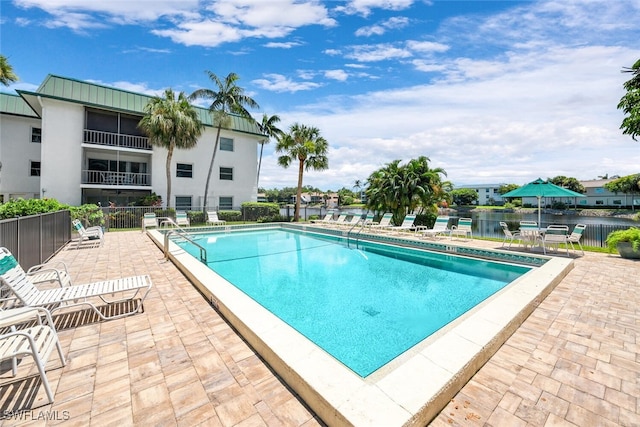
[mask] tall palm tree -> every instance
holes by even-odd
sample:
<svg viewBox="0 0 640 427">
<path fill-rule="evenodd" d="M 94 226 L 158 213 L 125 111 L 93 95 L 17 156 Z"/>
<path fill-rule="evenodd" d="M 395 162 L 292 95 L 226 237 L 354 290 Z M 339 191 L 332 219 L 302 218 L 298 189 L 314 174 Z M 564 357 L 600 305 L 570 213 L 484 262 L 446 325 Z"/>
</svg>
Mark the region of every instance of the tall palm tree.
<svg viewBox="0 0 640 427">
<path fill-rule="evenodd" d="M 239 79 L 238 75 L 232 72 L 228 74 L 226 78 L 222 80 L 214 73 L 210 71 L 206 71 L 210 79 L 215 84 L 215 89 L 199 89 L 193 92 L 189 97 L 191 101 L 199 98 L 212 100 L 209 111 L 212 116 L 213 122 L 217 128 L 217 132 L 213 151 L 208 172 L 204 193 L 203 206 L 203 211 L 207 210 L 207 200 L 211 177 L 215 159 L 218 149 L 220 138 L 221 128 L 230 128 L 232 119 L 230 114 L 237 114 L 244 118 L 253 122 L 254 120 L 247 110 L 245 106 L 253 108 L 259 108 L 258 103 L 250 97 L 244 94 L 244 89 L 235 84 Z"/>
<path fill-rule="evenodd" d="M 9 63 L 7 59 L 4 55 L 0 55 L 0 84 L 7 86 L 12 82 L 19 80 L 17 76 L 14 72 L 12 67 Z"/>
<path fill-rule="evenodd" d="M 299 161 L 297 194 L 294 217 L 294 221 L 299 221 L 299 215 L 302 189 L 303 175 L 304 170 L 326 170 L 328 167 L 328 159 L 327 155 L 328 147 L 328 142 L 322 137 L 318 128 L 295 123 L 290 126 L 289 133 L 281 135 L 278 140 L 276 147 L 276 153 L 285 153 L 278 158 L 278 164 L 287 169 L 295 160 Z"/>
<path fill-rule="evenodd" d="M 262 121 L 258 125 L 262 133 L 268 136 L 268 138 L 260 142 L 261 146 L 260 154 L 257 173 L 257 185 L 259 185 L 259 179 L 261 167 L 261 163 L 263 152 L 264 145 L 269 143 L 271 137 L 279 138 L 284 132 L 275 125 L 280 122 L 280 117 L 277 115 L 267 116 L 267 114 L 263 114 Z"/>
<path fill-rule="evenodd" d="M 171 161 L 174 149 L 189 149 L 195 147 L 198 139 L 204 130 L 204 126 L 200 121 L 197 113 L 184 93 L 180 92 L 176 100 L 174 91 L 170 88 L 165 90 L 164 97 L 153 97 L 144 108 L 144 115 L 138 125 L 147 135 L 151 144 L 167 149 L 166 170 L 167 185 L 166 206 L 171 207 Z"/>
</svg>

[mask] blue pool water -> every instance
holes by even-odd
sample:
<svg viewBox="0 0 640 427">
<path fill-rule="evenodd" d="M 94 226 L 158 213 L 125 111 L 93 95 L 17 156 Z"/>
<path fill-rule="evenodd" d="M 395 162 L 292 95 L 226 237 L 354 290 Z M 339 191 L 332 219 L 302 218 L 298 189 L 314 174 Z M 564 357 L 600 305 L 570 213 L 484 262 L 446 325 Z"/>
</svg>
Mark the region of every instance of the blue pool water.
<svg viewBox="0 0 640 427">
<path fill-rule="evenodd" d="M 526 267 L 362 242 L 357 250 L 337 241 L 284 230 L 263 230 L 248 232 L 214 233 L 198 237 L 198 243 L 206 247 L 210 268 L 362 377 L 367 376 L 473 307 L 530 269 Z M 180 245 L 197 258 L 199 253 L 195 246 L 186 243 Z"/>
</svg>

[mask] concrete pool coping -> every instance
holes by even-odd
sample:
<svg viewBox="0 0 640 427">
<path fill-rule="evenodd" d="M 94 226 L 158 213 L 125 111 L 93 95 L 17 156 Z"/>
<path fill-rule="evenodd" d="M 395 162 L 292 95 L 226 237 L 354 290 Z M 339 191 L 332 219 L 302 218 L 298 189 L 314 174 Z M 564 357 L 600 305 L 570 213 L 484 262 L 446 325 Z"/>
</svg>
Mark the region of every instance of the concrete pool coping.
<svg viewBox="0 0 640 427">
<path fill-rule="evenodd" d="M 456 393 L 495 352 L 573 267 L 573 260 L 565 258 L 540 257 L 548 261 L 542 266 L 534 269 L 441 331 L 428 338 L 367 378 L 361 378 L 303 336 L 172 242 L 169 242 L 168 256 L 210 302 L 319 417 L 329 425 L 384 425 L 389 426 L 424 425 L 437 415 Z M 163 247 L 164 239 L 162 232 L 151 230 L 149 234 L 158 246 Z M 447 248 L 460 243 L 446 241 Z"/>
</svg>

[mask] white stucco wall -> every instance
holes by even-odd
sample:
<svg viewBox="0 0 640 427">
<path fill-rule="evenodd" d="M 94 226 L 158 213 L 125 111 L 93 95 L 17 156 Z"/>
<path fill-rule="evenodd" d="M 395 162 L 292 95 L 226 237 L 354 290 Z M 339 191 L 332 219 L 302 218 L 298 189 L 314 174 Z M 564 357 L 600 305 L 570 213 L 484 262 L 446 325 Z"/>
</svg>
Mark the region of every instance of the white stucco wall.
<svg viewBox="0 0 640 427">
<path fill-rule="evenodd" d="M 81 204 L 81 190 L 82 150 L 81 143 L 83 138 L 84 118 L 84 109 L 82 105 L 42 98 L 43 107 L 42 116 L 42 155 L 41 188 L 46 190 L 45 197 L 55 198 L 62 203 L 77 206 Z"/>
<path fill-rule="evenodd" d="M 222 196 L 233 197 L 233 207 L 238 207 L 244 202 L 257 201 L 257 137 L 222 130 L 221 136 L 234 140 L 234 152 L 218 150 L 216 157 L 209 187 L 208 206 L 213 208 L 218 206 L 218 198 Z M 191 196 L 194 210 L 201 207 L 209 167 L 216 136 L 216 129 L 207 127 L 195 148 L 188 150 L 175 150 L 172 159 L 171 172 L 172 188 L 170 205 L 175 208 L 175 196 Z M 166 150 L 154 146 L 152 168 L 153 178 L 153 190 L 164 199 L 162 203 L 166 204 L 166 175 L 165 170 Z M 176 177 L 176 167 L 177 163 L 193 164 L 193 178 Z M 221 166 L 233 168 L 233 181 L 219 180 L 219 171 Z"/>
<path fill-rule="evenodd" d="M 36 176 L 30 176 L 30 161 L 41 161 L 41 143 L 31 143 L 32 127 L 41 128 L 40 119 L 1 114 L 0 119 L 0 161 L 2 165 L 0 172 L 0 193 L 5 201 L 11 198 L 31 198 L 40 196 L 40 178 Z"/>
</svg>

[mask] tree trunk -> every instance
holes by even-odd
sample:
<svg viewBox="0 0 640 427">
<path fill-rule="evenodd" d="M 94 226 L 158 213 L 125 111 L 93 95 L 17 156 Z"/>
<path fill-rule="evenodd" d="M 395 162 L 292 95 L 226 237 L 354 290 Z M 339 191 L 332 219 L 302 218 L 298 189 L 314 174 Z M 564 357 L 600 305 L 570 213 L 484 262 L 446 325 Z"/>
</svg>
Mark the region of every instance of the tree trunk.
<svg viewBox="0 0 640 427">
<path fill-rule="evenodd" d="M 206 182 L 204 195 L 203 202 L 203 212 L 207 212 L 207 198 L 210 182 L 212 172 L 215 158 L 217 152 L 219 139 L 221 130 L 221 123 L 217 129 L 217 133 L 212 156 L 209 168 Z"/>
<path fill-rule="evenodd" d="M 167 209 L 170 208 L 171 201 L 170 196 L 171 198 L 171 161 L 174 148 L 174 144 L 173 142 L 169 144 L 166 162 L 166 168 L 167 190 L 167 194 L 166 205 Z"/>
<path fill-rule="evenodd" d="M 262 156 L 263 154 L 264 142 L 261 142 L 261 147 L 259 159 L 257 174 L 257 179 L 256 183 L 257 185 L 257 189 L 259 186 L 259 180 L 261 165 Z"/>
<path fill-rule="evenodd" d="M 298 181 L 296 203 L 295 208 L 294 219 L 295 223 L 299 221 L 300 212 L 301 196 L 302 189 L 303 175 L 304 160 L 300 158 L 299 162 Z"/>
</svg>

